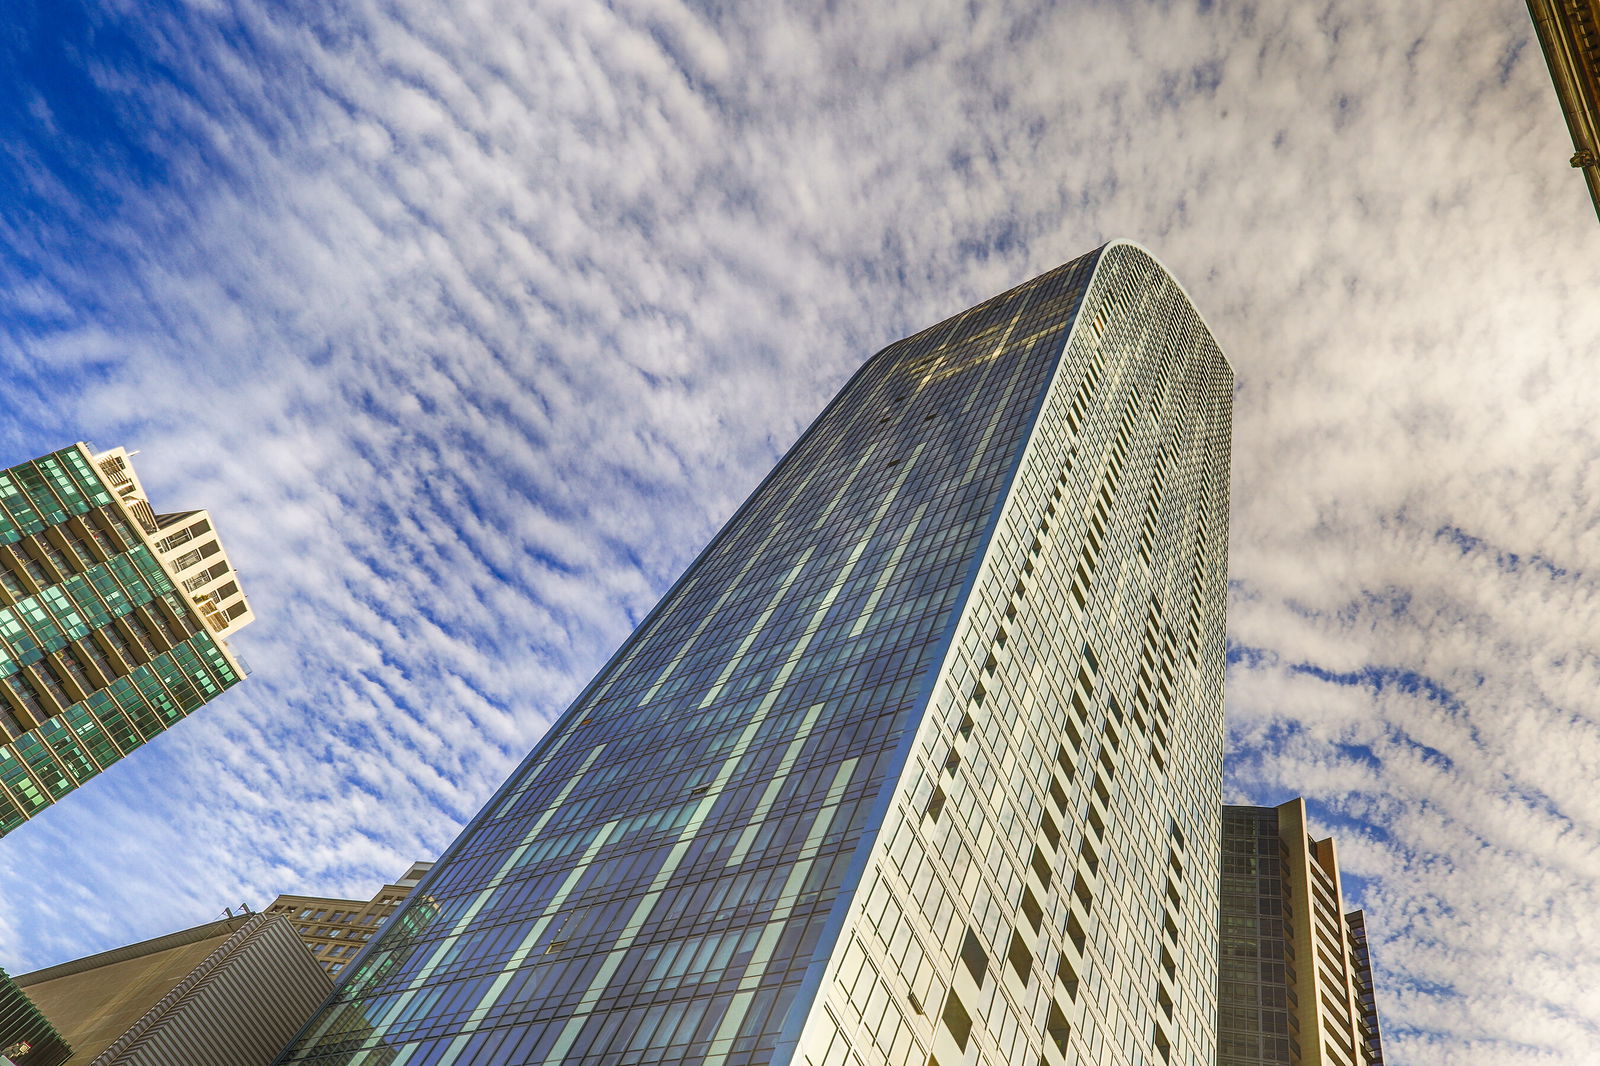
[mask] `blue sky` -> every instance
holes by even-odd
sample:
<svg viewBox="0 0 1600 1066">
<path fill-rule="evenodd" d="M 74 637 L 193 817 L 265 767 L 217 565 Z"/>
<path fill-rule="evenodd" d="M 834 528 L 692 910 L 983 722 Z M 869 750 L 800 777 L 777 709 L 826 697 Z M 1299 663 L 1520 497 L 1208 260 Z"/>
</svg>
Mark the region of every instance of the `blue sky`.
<svg viewBox="0 0 1600 1066">
<path fill-rule="evenodd" d="M 15 973 L 188 925 L 284 891 L 367 894 L 414 859 L 435 855 L 864 357 L 888 342 L 1117 236 L 1141 240 L 1183 280 L 1238 370 L 1231 538 L 1230 799 L 1274 802 L 1304 792 L 1369 908 L 1393 1063 L 1551 1065 L 1600 1059 L 1600 795 L 1600 539 L 1596 529 L 1600 239 L 1523 4 L 1322 5 L 901 2 L 720 4 L 659 0 L 323 4 L 19 0 L 0 32 L 0 460 L 9 463 L 81 439 L 131 448 L 160 506 L 212 508 L 261 619 L 235 641 L 256 671 L 251 681 L 0 844 L 0 963 Z"/>
</svg>

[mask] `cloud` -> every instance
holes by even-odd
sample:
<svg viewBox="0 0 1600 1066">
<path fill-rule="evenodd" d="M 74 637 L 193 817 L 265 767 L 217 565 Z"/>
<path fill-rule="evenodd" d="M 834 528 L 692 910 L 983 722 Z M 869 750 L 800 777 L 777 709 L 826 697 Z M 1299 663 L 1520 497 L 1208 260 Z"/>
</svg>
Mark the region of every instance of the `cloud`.
<svg viewBox="0 0 1600 1066">
<path fill-rule="evenodd" d="M 1596 987 L 1597 669 L 1597 447 L 1591 364 L 1600 330 L 1592 220 L 1524 11 L 1458 7 L 899 3 L 805 5 L 627 2 L 286 5 L 218 2 L 25 6 L 0 54 L 0 213 L 0 366 L 9 412 L 0 443 L 16 459 L 83 437 L 132 447 L 158 503 L 213 508 L 261 620 L 237 640 L 254 677 L 0 845 L 0 959 L 15 972 L 201 921 L 243 899 L 260 907 L 281 891 L 368 892 L 411 860 L 436 854 L 861 360 L 884 344 L 1118 235 L 1144 240 L 1186 284 L 1238 369 L 1233 476 L 1230 709 L 1232 797 L 1274 802 L 1300 792 L 1339 842 L 1369 911 L 1392 1059 L 1412 1063 L 1583 1063 L 1600 1047 L 1600 1011 L 1570 991 Z"/>
</svg>

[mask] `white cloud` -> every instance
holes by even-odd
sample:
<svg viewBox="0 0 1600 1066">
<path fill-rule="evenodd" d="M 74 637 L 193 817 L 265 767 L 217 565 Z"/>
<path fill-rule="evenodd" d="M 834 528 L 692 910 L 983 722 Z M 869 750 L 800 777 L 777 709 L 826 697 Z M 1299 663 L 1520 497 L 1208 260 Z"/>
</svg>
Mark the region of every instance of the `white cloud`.
<svg viewBox="0 0 1600 1066">
<path fill-rule="evenodd" d="M 141 448 L 140 469 L 163 505 L 212 507 L 262 619 L 237 642 L 257 670 L 252 680 L 0 845 L 0 962 L 17 971 L 169 930 L 284 891 L 366 892 L 412 859 L 435 855 L 855 366 L 884 343 L 1118 235 L 1144 240 L 1187 285 L 1237 367 L 1230 637 L 1262 658 L 1230 672 L 1236 798 L 1310 797 L 1365 884 L 1394 1062 L 1584 1064 L 1600 1049 L 1600 1010 L 1573 991 L 1599 986 L 1597 738 L 1599 453 L 1591 366 L 1600 330 L 1593 220 L 1524 11 L 1404 6 L 834 4 L 481 3 L 350 3 L 300 24 L 276 4 L 204 5 L 123 24 L 139 48 L 83 58 L 107 125 L 91 136 L 69 121 L 74 102 L 37 87 L 33 141 L 10 126 L 0 158 L 20 197 L 0 219 L 0 362 L 19 417 L 0 440 L 17 457 L 81 436 Z M 1398 684 L 1402 676 L 1436 683 L 1450 702 Z"/>
</svg>

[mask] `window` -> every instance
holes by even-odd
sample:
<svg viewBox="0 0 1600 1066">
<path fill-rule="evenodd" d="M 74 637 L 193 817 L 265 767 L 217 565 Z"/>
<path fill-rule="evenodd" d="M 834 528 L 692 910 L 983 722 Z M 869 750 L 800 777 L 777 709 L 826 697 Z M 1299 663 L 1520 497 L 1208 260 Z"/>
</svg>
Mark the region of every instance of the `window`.
<svg viewBox="0 0 1600 1066">
<path fill-rule="evenodd" d="M 952 991 L 947 996 L 941 1019 L 961 1050 L 965 1051 L 970 1038 L 972 1018 L 956 994 Z"/>
<path fill-rule="evenodd" d="M 986 978 L 988 963 L 988 957 L 979 940 L 972 930 L 968 928 L 963 939 L 960 950 L 960 957 L 978 985 L 982 986 Z"/>
<path fill-rule="evenodd" d="M 1007 954 L 1007 958 L 1017 975 L 1025 986 L 1030 982 L 1033 954 L 1027 946 L 1020 933 L 1013 931 Z"/>
</svg>

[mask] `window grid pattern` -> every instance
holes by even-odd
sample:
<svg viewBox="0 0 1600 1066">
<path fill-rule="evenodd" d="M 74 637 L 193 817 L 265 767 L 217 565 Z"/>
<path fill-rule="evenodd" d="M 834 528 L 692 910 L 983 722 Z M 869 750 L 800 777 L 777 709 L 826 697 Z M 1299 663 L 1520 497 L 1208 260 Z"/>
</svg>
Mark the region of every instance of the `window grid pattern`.
<svg viewBox="0 0 1600 1066">
<path fill-rule="evenodd" d="M 378 936 L 282 1063 L 453 1066 L 460 1063 L 751 1064 L 777 1062 L 780 1033 L 798 1027 L 831 949 L 822 932 L 856 887 L 846 873 L 877 832 L 876 814 L 900 773 L 958 608 L 1098 256 L 1093 253 L 883 350 L 861 369 L 451 849 L 395 922 Z"/>
<path fill-rule="evenodd" d="M 1215 1043 L 1216 850 L 1222 740 L 1221 699 L 1231 370 L 1180 288 L 1143 251 L 1113 244 L 1102 259 L 965 611 L 900 787 L 799 1046 L 805 1066 L 1071 1063 L 1212 1065 Z"/>
<path fill-rule="evenodd" d="M 1286 896 L 1278 811 L 1274 808 L 1224 807 L 1221 846 L 1221 906 L 1218 1032 L 1218 1066 L 1288 1066 L 1300 1056 L 1299 1023 L 1291 1009 L 1299 1006 L 1292 986 L 1293 952 L 1285 926 Z"/>
<path fill-rule="evenodd" d="M 207 631 L 128 519 L 81 448 L 73 447 L 0 471 L 0 835 L 11 830 L 240 679 L 232 661 Z"/>
</svg>

